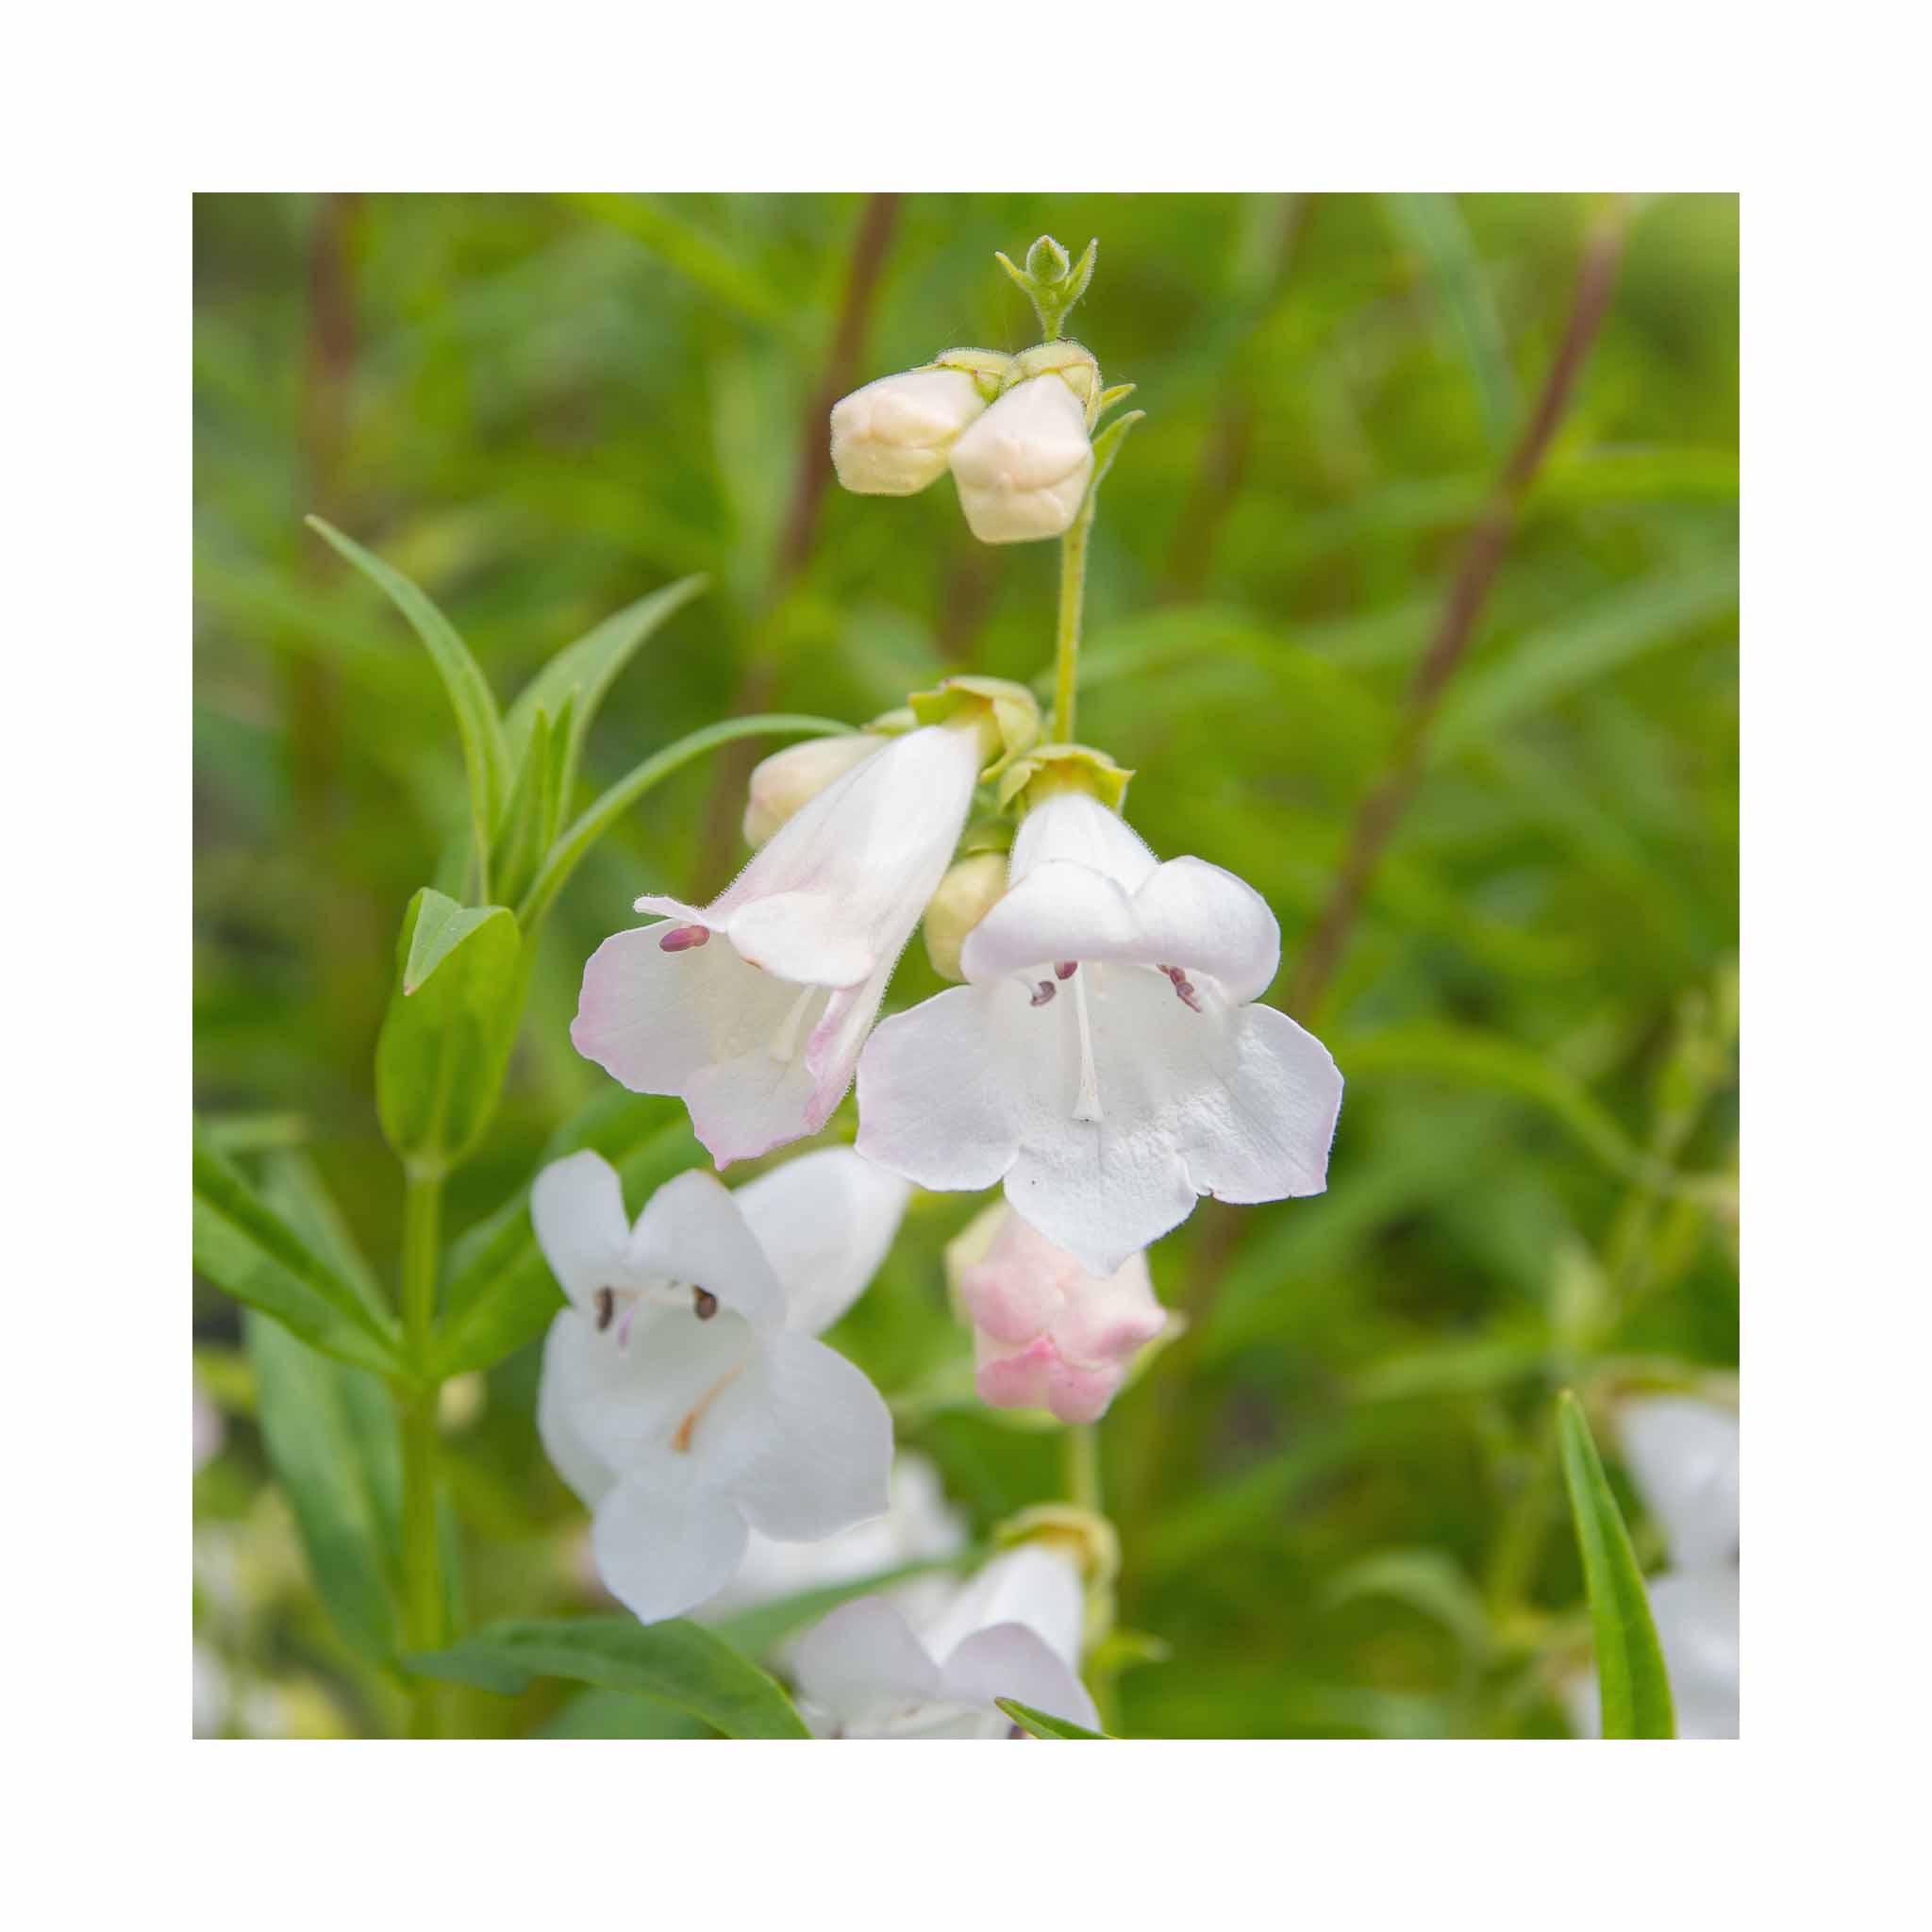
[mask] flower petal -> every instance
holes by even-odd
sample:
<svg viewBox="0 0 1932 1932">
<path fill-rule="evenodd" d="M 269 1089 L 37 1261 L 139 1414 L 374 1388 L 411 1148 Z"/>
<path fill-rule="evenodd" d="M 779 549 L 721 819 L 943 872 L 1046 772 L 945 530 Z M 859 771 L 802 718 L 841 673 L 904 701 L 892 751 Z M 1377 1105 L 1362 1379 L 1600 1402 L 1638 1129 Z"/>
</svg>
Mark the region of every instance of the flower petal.
<svg viewBox="0 0 1932 1932">
<path fill-rule="evenodd" d="M 1051 860 L 1072 860 L 1108 876 L 1129 893 L 1137 891 L 1155 872 L 1158 861 L 1146 844 L 1118 814 L 1089 794 L 1069 791 L 1050 797 L 1026 814 L 1014 840 L 1009 874 L 1014 884 L 1025 879 L 1037 866 Z"/>
<path fill-rule="evenodd" d="M 1263 897 L 1236 874 L 1197 858 L 1183 857 L 1160 865 L 1133 895 L 1133 912 L 1140 930 L 1141 958 L 1177 965 L 1192 977 L 1205 973 L 1219 980 L 1225 997 L 1235 1005 L 1253 1000 L 1267 989 L 1279 965 L 1279 925 Z"/>
<path fill-rule="evenodd" d="M 991 1022 L 999 988 L 962 987 L 947 991 L 879 1024 L 867 1043 L 858 1067 L 859 1111 L 858 1152 L 921 1186 L 940 1191 L 982 1189 L 999 1182 L 1018 1153 L 1017 1124 Z"/>
<path fill-rule="evenodd" d="M 824 1125 L 852 1085 L 859 1054 L 874 1025 L 895 959 L 888 958 L 863 985 L 832 991 L 806 1044 L 805 1062 L 813 1078 L 806 1115 L 814 1132 Z"/>
<path fill-rule="evenodd" d="M 1077 1566 L 1067 1555 L 1038 1542 L 1028 1542 L 995 1557 L 956 1592 L 943 1612 L 922 1626 L 921 1637 L 933 1655 L 943 1661 L 968 1638 L 997 1624 L 1023 1624 L 1035 1630 L 1065 1663 L 1076 1669 L 1081 1656 L 1085 1616 L 1085 1592 Z"/>
<path fill-rule="evenodd" d="M 808 1334 L 820 1334 L 858 1297 L 883 1260 L 898 1230 L 908 1191 L 906 1183 L 848 1148 L 827 1148 L 809 1153 L 768 1172 L 737 1191 L 734 1198 L 784 1291 L 787 1327 Z"/>
<path fill-rule="evenodd" d="M 1706 1569 L 1674 1571 L 1651 1580 L 1648 1595 L 1670 1683 L 1679 1739 L 1726 1739 L 1739 1737 L 1740 1679 L 1739 1571 L 1725 1564 Z"/>
<path fill-rule="evenodd" d="M 632 1467 L 597 1507 L 592 1524 L 592 1549 L 604 1585 L 645 1624 L 681 1615 L 720 1590 L 737 1569 L 748 1532 L 741 1515 L 726 1497 L 707 1483 L 689 1458 L 665 1450 Z"/>
<path fill-rule="evenodd" d="M 864 933 L 853 929 L 847 906 L 824 893 L 800 891 L 775 893 L 753 900 L 730 914 L 724 929 L 740 955 L 754 965 L 795 983 L 843 988 L 862 983 L 875 969 L 878 960 Z"/>
<path fill-rule="evenodd" d="M 1137 958 L 1146 951 L 1132 899 L 1117 882 L 1090 867 L 1071 860 L 1050 859 L 1039 864 L 1008 891 L 968 935 L 960 950 L 960 966 L 970 983 L 982 984 L 1003 975 L 1048 966 L 1054 962 Z"/>
<path fill-rule="evenodd" d="M 996 1697 L 1009 1697 L 1053 1716 L 1096 1731 L 1099 1727 L 1098 1713 L 1085 1686 L 1038 1632 L 1023 1624 L 1009 1623 L 991 1626 L 966 1640 L 942 1664 L 946 1695 L 962 1703 L 991 1703 Z"/>
<path fill-rule="evenodd" d="M 907 1708 L 937 1701 L 943 1690 L 941 1669 L 918 1641 L 899 1610 L 882 1597 L 869 1595 L 840 1607 L 799 1641 L 792 1655 L 801 1707 L 818 1736 L 830 1736 L 849 1728 L 868 1728 Z"/>
<path fill-rule="evenodd" d="M 1674 1566 L 1684 1569 L 1737 1560 L 1740 1533 L 1739 1494 L 1740 1424 L 1736 1413 L 1710 1403 L 1683 1396 L 1657 1396 L 1625 1403 L 1618 1418 L 1618 1435 L 1635 1483 L 1663 1532 Z"/>
<path fill-rule="evenodd" d="M 764 1252 L 732 1194 L 712 1175 L 695 1168 L 677 1174 L 652 1194 L 631 1235 L 626 1256 L 633 1279 L 658 1278 L 705 1290 L 758 1327 L 778 1327 L 785 1320 L 785 1297 Z"/>
<path fill-rule="evenodd" d="M 579 1419 L 593 1372 L 596 1337 L 590 1324 L 572 1308 L 557 1314 L 547 1333 L 537 1401 L 537 1429 L 548 1458 L 570 1489 L 588 1507 L 594 1507 L 615 1484 L 618 1473 L 580 1426 Z"/>
<path fill-rule="evenodd" d="M 782 1330 L 765 1335 L 753 1363 L 721 1391 L 691 1440 L 693 1462 L 730 1495 L 756 1529 L 782 1540 L 813 1541 L 888 1510 L 892 1439 L 891 1413 L 871 1382 L 852 1363 L 809 1337 Z"/>
<path fill-rule="evenodd" d="M 617 1172 L 602 1156 L 586 1149 L 544 1167 L 531 1188 L 530 1215 L 538 1244 L 567 1297 L 579 1310 L 590 1311 L 600 1288 L 629 1285 L 624 1265 L 630 1230 Z"/>
</svg>

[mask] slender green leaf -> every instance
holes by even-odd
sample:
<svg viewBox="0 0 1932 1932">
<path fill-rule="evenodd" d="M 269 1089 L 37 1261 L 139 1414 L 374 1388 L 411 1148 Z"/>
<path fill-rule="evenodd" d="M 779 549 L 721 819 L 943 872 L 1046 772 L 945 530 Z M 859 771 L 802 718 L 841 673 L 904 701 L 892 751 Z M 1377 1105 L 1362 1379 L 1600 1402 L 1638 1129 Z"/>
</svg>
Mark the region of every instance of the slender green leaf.
<svg viewBox="0 0 1932 1932">
<path fill-rule="evenodd" d="M 278 1324 L 252 1311 L 243 1318 L 246 1346 L 256 1380 L 258 1420 L 271 1468 L 289 1501 L 319 1593 L 346 1643 L 362 1655 L 381 1661 L 396 1650 L 394 1523 L 378 1505 L 378 1487 L 395 1481 L 397 1449 L 394 1420 L 376 1378 L 314 1353 Z"/>
<path fill-rule="evenodd" d="M 1108 1734 L 1092 1731 L 1041 1711 L 1015 1699 L 996 1698 L 995 1703 L 1000 1709 L 1030 1736 L 1043 1740 L 1104 1740 Z"/>
<path fill-rule="evenodd" d="M 508 757 L 495 701 L 481 669 L 451 624 L 425 594 L 407 577 L 321 518 L 310 515 L 306 521 L 330 544 L 382 589 L 408 621 L 428 650 L 455 711 L 468 776 L 475 858 L 480 873 L 479 896 L 488 897 L 491 842 L 508 789 Z"/>
<path fill-rule="evenodd" d="M 542 1740 L 717 1740 L 718 1732 L 702 1721 L 646 1697 L 627 1692 L 589 1687 L 571 1697 L 535 1735 Z"/>
<path fill-rule="evenodd" d="M 528 1184 L 457 1246 L 433 1358 L 433 1372 L 441 1378 L 491 1365 L 541 1334 L 564 1300 L 536 1242 L 528 1212 Z M 539 1166 L 583 1147 L 592 1147 L 613 1162 L 634 1210 L 665 1179 L 709 1158 L 691 1132 L 680 1103 L 619 1091 L 604 1094 L 553 1141 Z"/>
<path fill-rule="evenodd" d="M 645 1625 L 627 1617 L 512 1621 L 491 1626 L 447 1650 L 408 1659 L 412 1668 L 425 1674 L 469 1683 L 507 1695 L 518 1693 L 535 1676 L 559 1676 L 611 1690 L 645 1695 L 696 1717 L 732 1738 L 799 1739 L 809 1735 L 786 1694 L 774 1680 L 705 1628 L 683 1619 Z"/>
<path fill-rule="evenodd" d="M 193 1256 L 195 1268 L 227 1293 L 275 1318 L 312 1346 L 343 1361 L 387 1373 L 396 1372 L 402 1360 L 394 1320 L 374 1300 L 372 1289 L 344 1276 L 322 1258 L 210 1144 L 197 1122 L 193 1148 Z"/>
<path fill-rule="evenodd" d="M 1594 1633 L 1605 1739 L 1670 1738 L 1675 1735 L 1670 1685 L 1644 1586 L 1624 1521 L 1607 1479 L 1579 1402 L 1566 1390 L 1558 1403 L 1560 1456 L 1584 1568 Z"/>
<path fill-rule="evenodd" d="M 491 874 L 499 895 L 512 901 L 530 882 L 556 831 L 548 817 L 553 787 L 560 782 L 551 713 L 540 708 L 536 713 L 517 757 L 516 773 L 495 841 Z"/>
<path fill-rule="evenodd" d="M 463 908 L 429 887 L 413 897 L 399 938 L 396 984 L 377 1046 L 375 1067 L 378 1117 L 391 1144 L 402 1158 L 447 1168 L 461 1159 L 485 1131 L 496 1106 L 523 1009 L 528 964 L 515 919 L 506 908 Z"/>
<path fill-rule="evenodd" d="M 803 715 L 768 714 L 724 721 L 693 732 L 651 756 L 601 795 L 560 836 L 519 906 L 518 923 L 526 932 L 534 931 L 563 885 L 597 841 L 627 809 L 667 776 L 708 751 L 741 738 L 769 734 L 820 736 L 848 733 L 852 726 L 834 721 Z"/>
</svg>

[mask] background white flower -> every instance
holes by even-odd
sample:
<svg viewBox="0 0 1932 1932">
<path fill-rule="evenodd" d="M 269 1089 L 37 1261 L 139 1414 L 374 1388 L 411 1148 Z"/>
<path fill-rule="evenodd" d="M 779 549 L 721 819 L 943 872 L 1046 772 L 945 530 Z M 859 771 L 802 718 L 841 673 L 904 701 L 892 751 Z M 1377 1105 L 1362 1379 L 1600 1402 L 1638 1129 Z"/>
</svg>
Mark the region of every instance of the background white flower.
<svg viewBox="0 0 1932 1932">
<path fill-rule="evenodd" d="M 887 1509 L 892 1426 L 883 1401 L 859 1371 L 813 1338 L 860 1293 L 891 1242 L 907 1191 L 847 1149 L 825 1149 L 788 1163 L 733 1193 L 701 1171 L 683 1173 L 658 1190 L 631 1227 L 615 1171 L 595 1153 L 579 1153 L 544 1169 L 532 1191 L 531 1215 L 543 1253 L 571 1302 L 549 1330 L 538 1405 L 539 1429 L 554 1465 L 592 1511 L 592 1549 L 606 1587 L 646 1623 L 681 1614 L 717 1592 L 736 1572 L 752 1528 L 782 1541 L 822 1539 Z"/>
<path fill-rule="evenodd" d="M 1041 1233 L 1103 1277 L 1185 1219 L 1202 1194 L 1244 1204 L 1322 1191 L 1343 1081 L 1325 1047 L 1282 1012 L 1252 1003 L 1273 979 L 1279 958 L 1278 926 L 1262 898 L 1235 875 L 1191 857 L 1161 864 L 1117 815 L 1085 792 L 1051 796 L 1025 816 L 1012 850 L 1009 890 L 965 939 L 960 962 L 969 981 L 882 1024 L 859 1064 L 860 1151 L 926 1189 L 973 1191 L 1004 1182 L 1008 1202 Z"/>
<path fill-rule="evenodd" d="M 1094 1730 L 1099 1717 L 1078 1675 L 1084 1590 L 1070 1558 L 1039 1543 L 1026 1543 L 997 1557 L 915 1628 L 899 1607 L 878 1596 L 861 1598 L 834 1611 L 796 1644 L 794 1662 L 800 1711 L 820 1738 L 1008 1738 L 1014 1727 L 993 1700 L 1007 1696 Z"/>
<path fill-rule="evenodd" d="M 922 491 L 944 473 L 954 441 L 987 409 L 987 400 L 973 374 L 957 368 L 926 367 L 880 377 L 841 399 L 830 411 L 831 458 L 841 485 L 855 493 L 907 495 Z"/>
<path fill-rule="evenodd" d="M 1049 372 L 1022 381 L 1004 392 L 952 446 L 950 460 L 963 511 L 974 536 L 987 544 L 1027 541 L 1063 535 L 1078 515 L 1093 469 L 1086 406 L 1062 375 Z"/>
</svg>

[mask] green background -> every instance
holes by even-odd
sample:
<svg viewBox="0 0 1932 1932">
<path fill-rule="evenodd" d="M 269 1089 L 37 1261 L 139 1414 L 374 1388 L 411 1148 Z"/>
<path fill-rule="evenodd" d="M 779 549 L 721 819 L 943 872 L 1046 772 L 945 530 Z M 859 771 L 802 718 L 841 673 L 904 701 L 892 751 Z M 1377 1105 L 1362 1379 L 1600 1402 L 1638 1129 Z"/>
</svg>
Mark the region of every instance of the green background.
<svg viewBox="0 0 1932 1932">
<path fill-rule="evenodd" d="M 1553 1393 L 1574 1385 L 1600 1418 L 1623 1391 L 1736 1373 L 1736 1163 L 1738 215 L 1734 198 L 1686 195 L 1635 205 L 1612 308 L 1432 735 L 1425 771 L 1313 1024 L 1350 1080 L 1325 1197 L 1240 1211 L 1208 1204 L 1152 1257 L 1162 1297 L 1191 1321 L 1103 1424 L 1107 1497 L 1124 1541 L 1121 1618 L 1170 1653 L 1120 1675 L 1118 1723 L 1128 1736 L 1522 1735 L 1562 1730 L 1551 1688 L 1588 1653 L 1578 1568 L 1556 1470 Z M 1057 547 L 976 545 L 945 482 L 908 501 L 824 494 L 799 546 L 798 490 L 824 445 L 823 398 L 867 200 L 821 197 L 201 196 L 195 212 L 195 1100 L 241 1154 L 288 1141 L 307 1150 L 364 1251 L 392 1275 L 401 1185 L 375 1122 L 372 1065 L 403 909 L 465 821 L 461 767 L 435 674 L 405 625 L 301 523 L 316 510 L 417 579 L 449 613 L 506 701 L 546 658 L 624 603 L 693 570 L 714 584 L 649 642 L 603 708 L 585 761 L 596 788 L 687 730 L 746 708 L 869 717 L 954 669 L 1034 678 L 1050 658 Z M 1371 787 L 1465 539 L 1551 362 L 1597 202 L 1574 196 L 914 196 L 893 208 L 848 387 L 961 343 L 1025 347 L 1032 313 L 991 259 L 1046 230 L 1101 256 L 1073 329 L 1147 412 L 1107 483 L 1093 543 L 1080 734 L 1136 770 L 1128 811 L 1158 853 L 1198 853 L 1251 879 L 1281 918 L 1286 983 Z M 196 1368 L 226 1421 L 225 1447 L 196 1475 L 196 1627 L 237 1691 L 228 1728 L 381 1732 L 395 1723 L 394 1691 L 345 1646 L 305 1577 L 288 1510 L 267 1477 L 234 1307 L 196 1285 Z M 550 921 L 503 1111 L 449 1196 L 455 1232 L 525 1179 L 547 1133 L 605 1081 L 566 1039 L 582 961 L 645 889 L 704 900 L 736 869 L 742 767 L 727 750 L 661 787 L 580 868 Z M 1060 1489 L 1058 1442 L 956 1397 L 967 1338 L 947 1319 L 937 1250 L 979 1202 L 924 1200 L 881 1280 L 832 1337 L 873 1374 L 979 1529 Z M 581 1574 L 582 1517 L 534 1437 L 534 1349 L 452 1395 L 448 1444 L 468 1619 L 596 1607 Z M 484 1733 L 626 1720 L 566 1707 L 554 1682 L 513 1701 L 461 1692 L 462 1727 Z M 891 995 L 907 1004 L 937 985 L 915 944 Z M 1659 1547 L 1624 1491 L 1642 1556 Z"/>
</svg>

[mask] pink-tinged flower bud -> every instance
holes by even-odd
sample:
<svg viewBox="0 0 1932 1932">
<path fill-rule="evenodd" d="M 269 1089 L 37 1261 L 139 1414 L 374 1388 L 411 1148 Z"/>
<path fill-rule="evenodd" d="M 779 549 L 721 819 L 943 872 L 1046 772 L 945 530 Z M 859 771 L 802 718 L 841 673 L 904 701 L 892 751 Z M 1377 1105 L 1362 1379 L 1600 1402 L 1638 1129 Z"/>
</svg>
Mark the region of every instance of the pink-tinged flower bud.
<svg viewBox="0 0 1932 1932">
<path fill-rule="evenodd" d="M 950 461 L 965 516 L 974 537 L 987 544 L 1026 541 L 1064 535 L 1078 515 L 1094 465 L 1086 406 L 1063 375 L 1050 372 L 1023 381 L 1001 395 L 952 446 Z"/>
<path fill-rule="evenodd" d="M 754 849 L 764 844 L 794 813 L 837 779 L 886 745 L 888 738 L 870 731 L 806 740 L 779 751 L 761 760 L 752 771 L 742 825 L 743 837 Z"/>
<path fill-rule="evenodd" d="M 907 495 L 924 490 L 944 472 L 952 444 L 988 408 L 974 374 L 960 368 L 927 367 L 879 378 L 841 400 L 831 411 L 831 458 L 841 486 L 858 494 Z"/>
<path fill-rule="evenodd" d="M 960 966 L 960 948 L 966 938 L 1006 891 L 1008 857 L 1002 851 L 972 854 L 956 861 L 947 872 L 924 911 L 923 928 L 925 948 L 934 970 L 942 977 L 958 982 L 964 978 Z"/>
<path fill-rule="evenodd" d="M 978 1393 L 992 1407 L 1045 1407 L 1065 1424 L 1088 1423 L 1104 1415 L 1139 1351 L 1160 1333 L 1169 1318 L 1156 1301 L 1144 1252 L 1134 1253 L 1110 1277 L 1095 1276 L 1008 1208 L 1000 1208 L 995 1230 L 979 1259 L 970 1259 L 973 1227 L 954 1249 L 958 1300 L 975 1329 Z"/>
</svg>

